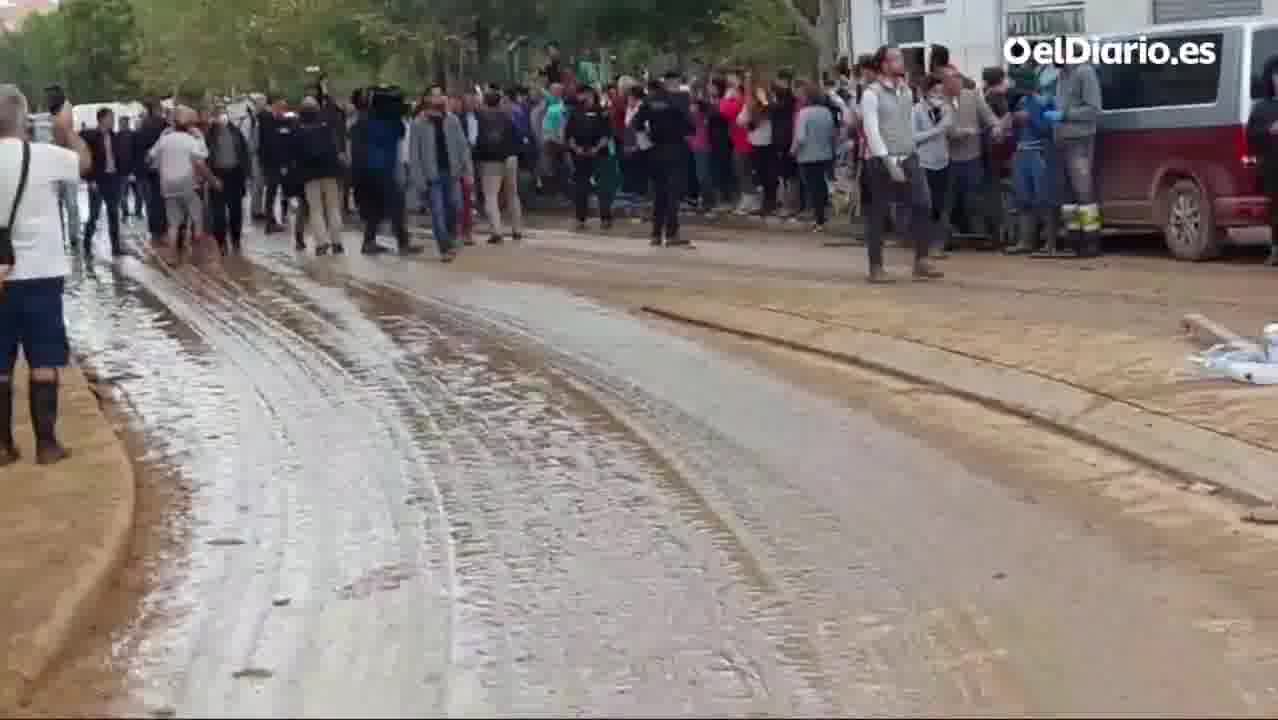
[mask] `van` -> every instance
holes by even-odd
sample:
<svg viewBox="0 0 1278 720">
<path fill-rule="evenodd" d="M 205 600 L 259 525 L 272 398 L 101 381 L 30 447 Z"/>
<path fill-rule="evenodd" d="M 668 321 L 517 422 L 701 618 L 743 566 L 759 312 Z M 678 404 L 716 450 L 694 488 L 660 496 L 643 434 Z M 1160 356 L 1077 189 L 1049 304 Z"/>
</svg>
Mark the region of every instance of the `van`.
<svg viewBox="0 0 1278 720">
<path fill-rule="evenodd" d="M 1095 66 L 1102 86 L 1103 106 L 1096 147 L 1096 181 L 1105 227 L 1117 229 L 1161 229 L 1170 252 L 1179 260 L 1200 261 L 1215 258 L 1230 240 L 1230 229 L 1269 225 L 1269 205 L 1261 190 L 1257 159 L 1248 147 L 1245 129 L 1253 103 L 1252 92 L 1267 59 L 1278 53 L 1278 20 L 1226 20 L 1157 26 L 1140 31 L 1098 36 L 1098 40 L 1122 42 L 1141 38 L 1169 45 L 1173 59 L 1185 43 L 1215 43 L 1217 62 L 1210 64 L 1139 64 Z"/>
</svg>

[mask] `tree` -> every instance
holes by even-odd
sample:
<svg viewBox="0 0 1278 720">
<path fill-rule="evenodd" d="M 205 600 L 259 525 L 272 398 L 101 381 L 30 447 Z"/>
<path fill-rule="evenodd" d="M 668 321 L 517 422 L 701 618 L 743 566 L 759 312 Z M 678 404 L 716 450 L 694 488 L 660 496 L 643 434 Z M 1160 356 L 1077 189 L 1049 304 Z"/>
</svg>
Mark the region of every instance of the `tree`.
<svg viewBox="0 0 1278 720">
<path fill-rule="evenodd" d="M 50 85 L 65 82 L 63 69 L 66 58 L 64 28 L 61 17 L 56 13 L 31 15 L 25 22 L 21 32 L 6 32 L 0 35 L 0 67 L 4 68 L 8 80 L 18 85 L 31 102 L 39 103 L 43 97 L 43 90 Z"/>
<path fill-rule="evenodd" d="M 815 45 L 801 32 L 783 8 L 781 0 L 742 0 L 735 7 L 721 14 L 717 20 L 720 27 L 719 40 L 715 48 L 721 60 L 740 65 L 778 68 L 794 64 L 797 59 L 812 57 L 816 51 Z"/>
<path fill-rule="evenodd" d="M 137 30 L 132 3 L 128 0 L 70 0 L 61 5 L 54 14 L 64 25 L 66 90 L 71 97 L 87 101 L 108 100 L 132 96 L 137 88 L 133 73 L 137 58 L 136 38 Z"/>
<path fill-rule="evenodd" d="M 828 68 L 837 61 L 838 47 L 838 27 L 841 3 L 847 0 L 779 0 L 795 24 L 817 49 L 817 63 L 819 68 Z"/>
</svg>

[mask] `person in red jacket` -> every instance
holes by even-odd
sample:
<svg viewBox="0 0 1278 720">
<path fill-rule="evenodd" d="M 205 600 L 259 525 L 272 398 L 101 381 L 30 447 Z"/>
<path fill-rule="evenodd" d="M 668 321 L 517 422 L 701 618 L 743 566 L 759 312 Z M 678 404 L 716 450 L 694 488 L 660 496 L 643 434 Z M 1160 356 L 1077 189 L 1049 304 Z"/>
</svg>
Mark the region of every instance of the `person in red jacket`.
<svg viewBox="0 0 1278 720">
<path fill-rule="evenodd" d="M 745 107 L 741 78 L 735 74 L 729 74 L 726 79 L 727 83 L 727 90 L 719 105 L 719 112 L 730 128 L 734 159 L 734 171 L 738 188 L 741 192 L 743 207 L 747 197 L 754 186 L 749 163 L 752 150 L 748 130 L 738 124 L 737 119 Z"/>
</svg>

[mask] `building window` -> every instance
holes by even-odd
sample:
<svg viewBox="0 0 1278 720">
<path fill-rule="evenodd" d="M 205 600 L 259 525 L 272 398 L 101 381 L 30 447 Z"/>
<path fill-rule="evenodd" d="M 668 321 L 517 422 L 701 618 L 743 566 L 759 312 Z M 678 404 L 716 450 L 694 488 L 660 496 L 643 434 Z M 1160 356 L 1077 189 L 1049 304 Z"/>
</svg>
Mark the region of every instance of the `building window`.
<svg viewBox="0 0 1278 720">
<path fill-rule="evenodd" d="M 1084 13 L 1083 8 L 1059 8 L 1019 12 L 1008 12 L 1007 17 L 1007 37 L 1035 37 L 1065 35 L 1080 35 L 1085 32 Z"/>
<path fill-rule="evenodd" d="M 926 6 L 939 5 L 944 5 L 947 0 L 923 0 L 923 4 Z"/>
<path fill-rule="evenodd" d="M 889 9 L 896 10 L 904 9 L 910 7 L 912 0 L 889 0 Z"/>
<path fill-rule="evenodd" d="M 894 18 L 886 21 L 888 44 L 897 46 L 924 42 L 924 18 L 920 16 L 903 18 Z"/>
</svg>

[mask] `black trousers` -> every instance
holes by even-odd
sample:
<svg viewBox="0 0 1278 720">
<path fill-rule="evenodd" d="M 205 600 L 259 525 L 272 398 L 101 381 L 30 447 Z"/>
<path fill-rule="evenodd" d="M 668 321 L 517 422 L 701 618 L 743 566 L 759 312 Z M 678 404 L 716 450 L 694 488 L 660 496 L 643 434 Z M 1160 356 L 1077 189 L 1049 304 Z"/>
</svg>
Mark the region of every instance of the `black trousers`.
<svg viewBox="0 0 1278 720">
<path fill-rule="evenodd" d="M 137 176 L 130 174 L 122 177 L 121 206 L 121 216 L 126 219 L 132 216 L 143 217 L 144 193 L 142 183 Z M 132 200 L 132 206 L 130 206 L 130 196 Z"/>
<path fill-rule="evenodd" d="M 756 185 L 762 188 L 761 214 L 768 215 L 776 212 L 778 205 L 778 186 L 782 161 L 779 151 L 775 146 L 754 146 L 751 155 L 751 163 Z"/>
<path fill-rule="evenodd" d="M 664 235 L 667 239 L 676 238 L 679 232 L 679 210 L 687 178 L 687 159 L 688 151 L 686 145 L 660 145 L 650 151 L 650 166 L 654 195 L 654 206 L 652 232 L 654 238 Z"/>
<path fill-rule="evenodd" d="M 893 203 L 898 203 L 906 207 L 909 219 L 904 231 L 908 234 L 913 245 L 916 263 L 926 258 L 931 248 L 934 235 L 934 225 L 931 220 L 931 202 L 926 173 L 918 164 L 917 156 L 910 156 L 901 163 L 906 179 L 903 183 L 893 179 L 883 158 L 870 158 L 865 169 L 869 176 L 872 198 L 868 210 L 865 242 L 871 270 L 883 268 L 883 246 Z"/>
<path fill-rule="evenodd" d="M 597 190 L 598 186 L 593 184 L 599 165 L 598 158 L 588 157 L 577 155 L 574 161 L 574 201 L 577 221 L 585 223 L 589 213 L 589 199 L 591 194 L 598 194 L 600 215 L 602 221 L 608 222 L 612 220 L 612 198 L 610 192 Z"/>
<path fill-rule="evenodd" d="M 355 177 L 355 191 L 356 199 L 364 224 L 364 245 L 370 246 L 376 243 L 377 232 L 381 224 L 387 221 L 391 224 L 393 233 L 400 247 L 408 245 L 408 233 L 406 223 L 406 202 L 404 189 L 396 179 L 392 170 L 381 172 L 362 172 Z"/>
<path fill-rule="evenodd" d="M 145 198 L 148 229 L 152 236 L 156 238 L 162 238 L 168 230 L 168 226 L 164 201 L 160 186 L 159 174 L 155 172 L 147 172 L 141 178 Z"/>
<path fill-rule="evenodd" d="M 287 203 L 283 203 L 278 216 L 276 211 L 277 205 L 277 199 L 283 201 L 286 196 L 283 185 L 283 176 L 282 169 L 277 166 L 263 166 L 265 189 L 265 211 L 268 221 L 283 223 L 287 220 Z"/>
<path fill-rule="evenodd" d="M 121 252 L 120 235 L 120 205 L 122 196 L 123 180 L 119 175 L 105 175 L 95 179 L 89 193 L 89 215 L 83 238 L 83 251 L 86 256 L 92 256 L 92 242 L 103 206 L 105 205 L 112 252 L 117 253 Z"/>
<path fill-rule="evenodd" d="M 230 246 L 238 250 L 241 246 L 247 178 L 243 168 L 235 168 L 228 170 L 215 170 L 216 175 L 222 184 L 222 190 L 209 190 L 209 208 L 212 232 L 220 249 L 226 250 L 229 238 Z"/>
<path fill-rule="evenodd" d="M 797 164 L 806 205 L 812 208 L 815 214 L 815 220 L 818 225 L 824 226 L 828 220 L 829 196 L 829 186 L 827 177 L 832 162 L 821 162 Z"/>
</svg>

